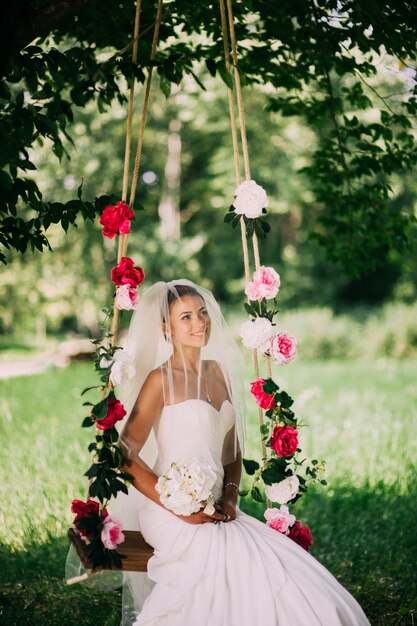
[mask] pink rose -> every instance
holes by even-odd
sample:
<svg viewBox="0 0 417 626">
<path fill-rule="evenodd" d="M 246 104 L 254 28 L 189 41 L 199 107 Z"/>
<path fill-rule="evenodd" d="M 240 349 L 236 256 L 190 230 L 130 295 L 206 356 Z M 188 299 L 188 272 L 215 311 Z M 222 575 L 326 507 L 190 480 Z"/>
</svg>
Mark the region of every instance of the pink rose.
<svg viewBox="0 0 417 626">
<path fill-rule="evenodd" d="M 106 517 L 103 523 L 101 534 L 101 540 L 106 548 L 112 550 L 116 549 L 117 545 L 123 542 L 125 539 L 124 533 L 122 531 L 122 525 L 120 521 L 116 518 L 110 515 Z"/>
<path fill-rule="evenodd" d="M 254 273 L 252 282 L 247 283 L 245 292 L 250 301 L 261 301 L 263 298 L 270 299 L 274 298 L 278 293 L 280 285 L 280 275 L 271 267 L 262 266 Z"/>
<path fill-rule="evenodd" d="M 279 365 L 291 362 L 295 358 L 297 351 L 297 346 L 296 339 L 292 336 L 285 332 L 281 332 L 270 339 L 268 347 L 270 353 L 275 363 Z"/>
<path fill-rule="evenodd" d="M 251 383 L 251 392 L 255 398 L 257 405 L 266 410 L 271 409 L 275 403 L 273 394 L 271 395 L 266 394 L 263 390 L 263 385 L 265 381 L 261 379 Z"/>
<path fill-rule="evenodd" d="M 116 266 L 112 268 L 111 277 L 113 283 L 119 286 L 127 284 L 133 287 L 139 286 L 143 281 L 145 276 L 142 268 L 134 265 L 134 261 L 128 257 L 122 257 L 120 263 Z"/>
<path fill-rule="evenodd" d="M 116 305 L 119 310 L 131 310 L 136 308 L 139 301 L 139 297 L 138 292 L 136 287 L 132 287 L 128 284 L 117 286 L 115 299 L 116 301 Z"/>
<path fill-rule="evenodd" d="M 309 526 L 303 526 L 300 521 L 296 521 L 294 525 L 290 528 L 289 537 L 308 552 L 313 542 L 313 540 Z"/>
<path fill-rule="evenodd" d="M 100 218 L 100 223 L 103 227 L 102 235 L 111 239 L 114 238 L 117 233 L 122 234 L 126 234 L 130 233 L 130 221 L 134 216 L 134 212 L 130 209 L 128 205 L 120 201 L 114 206 L 109 205 L 105 208 Z"/>
<path fill-rule="evenodd" d="M 298 445 L 298 430 L 290 426 L 275 426 L 271 439 L 270 446 L 276 453 L 280 457 L 285 457 L 292 456 L 296 452 Z"/>
<path fill-rule="evenodd" d="M 269 508 L 265 511 L 264 515 L 267 521 L 266 523 L 269 527 L 282 533 L 288 536 L 290 526 L 292 526 L 296 520 L 295 516 L 289 513 L 288 506 L 282 505 L 280 509 L 274 508 Z"/>
<path fill-rule="evenodd" d="M 122 420 L 126 414 L 124 407 L 119 400 L 111 396 L 108 400 L 107 409 L 107 413 L 106 417 L 100 420 L 96 419 L 96 427 L 101 430 L 107 430 L 114 427 L 118 420 Z M 93 419 L 95 417 L 92 413 Z"/>
</svg>

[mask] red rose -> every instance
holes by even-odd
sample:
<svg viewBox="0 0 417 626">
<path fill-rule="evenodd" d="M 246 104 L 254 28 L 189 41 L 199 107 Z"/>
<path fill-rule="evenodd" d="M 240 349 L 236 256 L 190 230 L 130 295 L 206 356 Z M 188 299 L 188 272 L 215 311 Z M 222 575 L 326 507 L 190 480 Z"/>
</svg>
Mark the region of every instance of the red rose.
<svg viewBox="0 0 417 626">
<path fill-rule="evenodd" d="M 101 430 L 106 430 L 114 427 L 117 421 L 122 420 L 126 414 L 124 407 L 119 400 L 111 396 L 108 400 L 106 417 L 100 420 L 96 419 L 96 427 Z"/>
<path fill-rule="evenodd" d="M 271 395 L 266 394 L 263 390 L 263 385 L 265 381 L 263 379 L 259 379 L 256 381 L 251 383 L 251 392 L 254 396 L 257 403 L 260 407 L 266 410 L 271 409 L 275 403 L 273 394 Z"/>
<path fill-rule="evenodd" d="M 290 528 L 289 537 L 308 552 L 313 542 L 313 540 L 309 526 L 303 526 L 300 521 L 296 521 L 294 525 Z"/>
<path fill-rule="evenodd" d="M 292 455 L 296 452 L 298 445 L 298 430 L 290 426 L 275 426 L 271 439 L 270 446 L 276 452 L 279 457 L 287 457 Z"/>
<path fill-rule="evenodd" d="M 118 202 L 115 206 L 106 206 L 100 218 L 100 223 L 103 227 L 102 235 L 111 239 L 114 238 L 117 233 L 122 234 L 126 234 L 130 233 L 130 221 L 134 216 L 134 212 L 130 209 L 128 205 L 122 202 Z"/>
<path fill-rule="evenodd" d="M 93 500 L 89 499 L 85 502 L 75 499 L 72 503 L 71 510 L 76 516 L 73 522 L 79 533 L 84 536 L 87 534 L 85 530 L 79 527 L 79 523 L 81 519 L 86 517 L 92 514 L 100 515 L 100 507 L 99 503 Z M 103 521 L 108 515 L 107 509 L 103 509 L 101 514 Z"/>
<path fill-rule="evenodd" d="M 127 284 L 133 287 L 136 287 L 142 283 L 145 276 L 142 268 L 134 265 L 134 261 L 128 257 L 122 257 L 119 265 L 112 268 L 111 277 L 113 283 L 119 286 Z"/>
</svg>

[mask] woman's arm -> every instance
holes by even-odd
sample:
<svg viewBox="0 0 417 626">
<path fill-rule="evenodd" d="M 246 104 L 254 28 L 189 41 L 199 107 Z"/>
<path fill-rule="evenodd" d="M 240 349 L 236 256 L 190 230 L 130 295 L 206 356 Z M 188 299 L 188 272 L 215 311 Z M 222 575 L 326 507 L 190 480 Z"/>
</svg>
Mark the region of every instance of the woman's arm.
<svg viewBox="0 0 417 626">
<path fill-rule="evenodd" d="M 139 394 L 120 439 L 125 461 L 123 469 L 132 476 L 132 485 L 147 497 L 156 503 L 161 505 L 158 493 L 155 488 L 158 478 L 152 471 L 138 456 L 150 433 L 155 421 L 162 411 L 163 405 L 163 373 L 159 370 L 154 370 L 148 376 Z"/>
<path fill-rule="evenodd" d="M 234 461 L 224 466 L 224 485 L 223 494 L 221 502 L 221 511 L 224 515 L 228 516 L 230 521 L 236 518 L 236 509 L 238 498 L 238 487 L 240 484 L 242 465 L 241 451 L 238 451 L 236 458 Z"/>
</svg>

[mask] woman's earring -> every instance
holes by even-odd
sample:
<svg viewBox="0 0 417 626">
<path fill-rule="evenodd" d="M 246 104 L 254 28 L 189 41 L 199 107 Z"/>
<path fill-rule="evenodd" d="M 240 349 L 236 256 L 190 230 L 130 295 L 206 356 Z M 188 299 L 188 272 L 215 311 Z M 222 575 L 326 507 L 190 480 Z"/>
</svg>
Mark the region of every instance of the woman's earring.
<svg viewBox="0 0 417 626">
<path fill-rule="evenodd" d="M 172 340 L 171 335 L 165 335 L 165 339 L 170 349 L 172 350 L 173 348 Z"/>
</svg>

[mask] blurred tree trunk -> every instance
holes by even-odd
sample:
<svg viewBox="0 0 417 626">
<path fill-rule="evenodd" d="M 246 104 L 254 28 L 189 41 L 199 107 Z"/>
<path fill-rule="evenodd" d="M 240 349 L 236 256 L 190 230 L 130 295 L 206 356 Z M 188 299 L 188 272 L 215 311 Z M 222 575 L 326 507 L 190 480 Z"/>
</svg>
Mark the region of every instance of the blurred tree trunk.
<svg viewBox="0 0 417 626">
<path fill-rule="evenodd" d="M 181 135 L 180 137 L 181 123 L 179 120 L 174 118 L 169 123 L 169 127 L 167 147 L 167 158 L 164 171 L 164 182 L 160 202 L 158 207 L 158 211 L 161 222 L 160 228 L 162 239 L 177 241 L 180 237 L 180 220 L 179 207 L 180 191 L 181 169 Z"/>
</svg>

